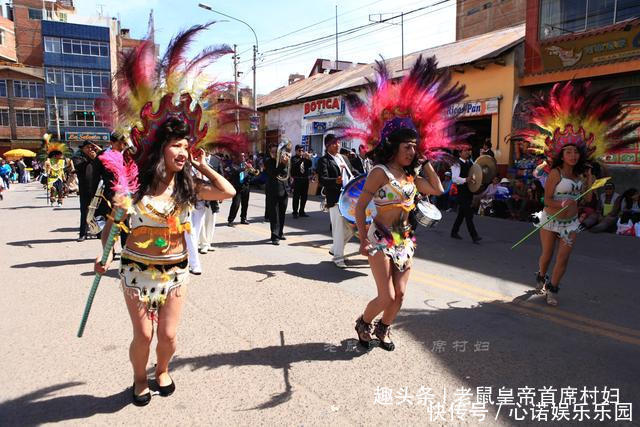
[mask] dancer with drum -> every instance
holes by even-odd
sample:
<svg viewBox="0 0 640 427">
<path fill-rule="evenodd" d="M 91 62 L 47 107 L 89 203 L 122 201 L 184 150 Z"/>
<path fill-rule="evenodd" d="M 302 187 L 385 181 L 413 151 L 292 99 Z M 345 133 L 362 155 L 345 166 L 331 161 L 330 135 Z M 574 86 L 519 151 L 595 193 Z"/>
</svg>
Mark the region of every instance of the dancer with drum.
<svg viewBox="0 0 640 427">
<path fill-rule="evenodd" d="M 333 134 L 327 134 L 324 141 L 325 145 L 325 155 L 318 161 L 318 173 L 320 184 L 324 187 L 324 191 L 326 199 L 326 206 L 329 210 L 333 244 L 330 252 L 333 256 L 333 261 L 336 266 L 340 268 L 347 268 L 344 259 L 344 247 L 354 234 L 354 230 L 342 216 L 339 209 L 338 203 L 343 186 L 347 184 L 354 176 L 354 172 L 348 160 L 339 153 L 340 145 L 338 138 Z"/>
<path fill-rule="evenodd" d="M 356 95 L 347 96 L 351 116 L 362 125 L 346 129 L 345 136 L 363 141 L 369 148 L 367 156 L 373 159 L 374 166 L 369 174 L 356 207 L 356 220 L 360 241 L 360 252 L 368 258 L 377 288 L 378 295 L 369 302 L 361 316 L 357 319 L 355 328 L 361 344 L 369 348 L 376 337 L 384 350 L 392 351 L 396 347 L 390 338 L 390 328 L 402 304 L 408 281 L 415 248 L 414 234 L 408 220 L 409 213 L 414 207 L 414 201 L 418 192 L 428 195 L 437 195 L 443 192 L 442 184 L 428 161 L 424 166 L 427 179 L 419 175 L 419 161 L 437 158 L 442 154 L 442 149 L 449 147 L 454 121 L 447 113 L 448 107 L 464 98 L 464 88 L 457 85 L 449 87 L 450 77 L 448 73 L 438 73 L 435 58 L 419 57 L 409 73 L 398 83 L 393 83 L 384 63 L 378 63 L 376 83 L 369 88 L 369 100 L 363 101 Z M 366 225 L 366 211 L 371 200 L 375 204 L 376 214 L 368 231 Z M 372 322 L 381 312 L 381 317 L 373 328 Z"/>
</svg>

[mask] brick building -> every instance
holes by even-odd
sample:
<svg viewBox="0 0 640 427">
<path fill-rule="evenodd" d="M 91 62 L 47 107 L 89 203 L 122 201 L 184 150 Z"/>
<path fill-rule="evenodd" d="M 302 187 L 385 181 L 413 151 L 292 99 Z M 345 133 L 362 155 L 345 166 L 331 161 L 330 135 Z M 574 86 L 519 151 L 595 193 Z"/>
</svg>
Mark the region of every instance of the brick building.
<svg viewBox="0 0 640 427">
<path fill-rule="evenodd" d="M 456 40 L 459 40 L 483 34 L 504 28 L 510 27 L 525 22 L 526 10 L 526 0 L 457 0 L 456 11 Z"/>
</svg>

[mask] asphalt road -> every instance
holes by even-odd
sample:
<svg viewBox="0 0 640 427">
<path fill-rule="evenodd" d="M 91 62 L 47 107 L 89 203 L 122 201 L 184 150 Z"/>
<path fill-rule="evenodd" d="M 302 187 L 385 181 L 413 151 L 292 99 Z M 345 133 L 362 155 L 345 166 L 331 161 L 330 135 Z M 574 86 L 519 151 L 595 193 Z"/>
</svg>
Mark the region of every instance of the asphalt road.
<svg viewBox="0 0 640 427">
<path fill-rule="evenodd" d="M 77 242 L 78 198 L 67 199 L 63 208 L 48 208 L 43 190 L 34 183 L 13 186 L 0 204 L 0 263 L 3 291 L 0 300 L 2 350 L 0 354 L 0 425 L 25 425 L 64 422 L 69 424 L 284 425 L 527 425 L 562 417 L 583 416 L 581 425 L 606 424 L 625 417 L 625 404 L 640 405 L 640 291 L 639 238 L 581 233 L 559 294 L 560 307 L 552 308 L 532 292 L 539 248 L 535 237 L 513 251 L 509 246 L 531 229 L 529 224 L 476 217 L 483 244 L 473 246 L 463 227 L 463 242 L 448 238 L 453 214 L 447 214 L 434 230 L 419 229 L 416 257 L 406 299 L 393 330 L 396 351 L 388 353 L 378 347 L 367 353 L 355 344 L 354 321 L 376 290 L 364 257 L 349 258 L 349 268 L 341 271 L 330 262 L 329 214 L 320 212 L 317 200 L 308 202 L 309 218 L 286 218 L 286 242 L 277 248 L 268 244 L 269 226 L 261 221 L 264 210 L 264 194 L 251 193 L 249 225 L 225 226 L 230 203 L 223 204 L 216 231 L 216 251 L 203 256 L 204 275 L 191 277 L 172 374 L 178 390 L 168 399 L 155 395 L 147 408 L 130 405 L 132 375 L 128 359 L 130 325 L 114 269 L 102 279 L 83 339 L 75 337 L 92 279 L 92 262 L 99 252 L 98 240 Z M 477 405 L 483 391 L 492 402 Z M 355 238 L 346 252 L 358 250 Z M 570 424 L 564 419 L 554 422 L 558 425 Z M 148 368 L 153 372 L 154 352 Z"/>
</svg>

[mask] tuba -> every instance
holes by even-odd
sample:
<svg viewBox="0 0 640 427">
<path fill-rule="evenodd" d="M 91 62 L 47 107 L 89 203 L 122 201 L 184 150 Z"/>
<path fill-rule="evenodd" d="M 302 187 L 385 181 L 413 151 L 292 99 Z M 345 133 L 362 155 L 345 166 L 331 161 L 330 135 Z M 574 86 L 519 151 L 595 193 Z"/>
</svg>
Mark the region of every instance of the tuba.
<svg viewBox="0 0 640 427">
<path fill-rule="evenodd" d="M 277 164 L 286 163 L 287 165 L 286 170 L 286 174 L 277 176 L 280 181 L 288 182 L 291 176 L 291 142 L 285 138 L 280 143 L 278 146 L 277 152 L 276 154 Z"/>
<path fill-rule="evenodd" d="M 103 191 L 104 185 L 102 179 L 98 185 L 96 192 L 88 208 L 86 220 L 88 232 L 93 235 L 98 235 L 102 230 L 105 224 L 105 218 L 101 216 L 95 218 L 95 212 L 101 202 Z"/>
</svg>

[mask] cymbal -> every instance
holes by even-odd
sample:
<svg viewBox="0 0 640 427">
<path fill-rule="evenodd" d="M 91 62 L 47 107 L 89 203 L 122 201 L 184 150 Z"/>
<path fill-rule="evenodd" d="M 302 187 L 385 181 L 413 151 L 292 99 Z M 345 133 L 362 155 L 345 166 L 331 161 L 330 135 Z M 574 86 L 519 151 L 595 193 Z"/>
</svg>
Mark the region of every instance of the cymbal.
<svg viewBox="0 0 640 427">
<path fill-rule="evenodd" d="M 468 176 L 469 180 L 467 183 L 468 189 L 473 193 L 478 192 L 483 185 L 483 171 L 481 165 L 477 163 L 474 163 L 469 170 Z"/>
<path fill-rule="evenodd" d="M 496 176 L 497 172 L 497 163 L 494 157 L 487 155 L 481 155 L 476 159 L 475 164 L 479 164 L 482 169 L 482 183 L 487 184 L 491 183 L 492 179 Z"/>
</svg>

